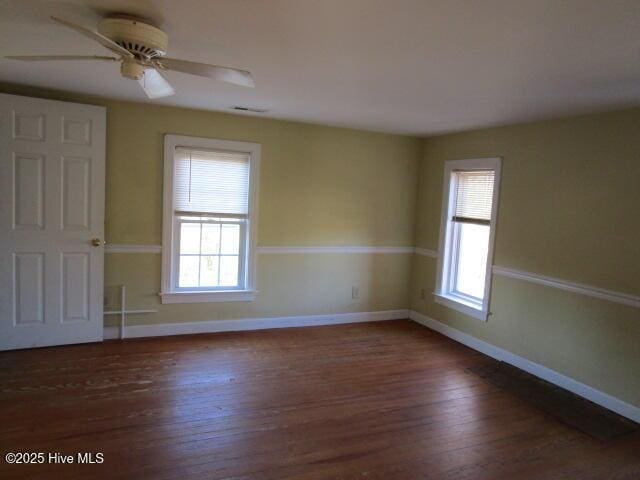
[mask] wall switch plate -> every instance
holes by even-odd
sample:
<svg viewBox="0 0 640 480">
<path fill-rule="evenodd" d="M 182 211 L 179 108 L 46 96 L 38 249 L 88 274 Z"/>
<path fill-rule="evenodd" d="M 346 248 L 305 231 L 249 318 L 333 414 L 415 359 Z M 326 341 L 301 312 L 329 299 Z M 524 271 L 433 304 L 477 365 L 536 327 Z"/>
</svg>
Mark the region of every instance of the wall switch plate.
<svg viewBox="0 0 640 480">
<path fill-rule="evenodd" d="M 426 298 L 426 292 L 424 288 L 422 289 L 420 289 L 420 298 L 421 300 L 425 300 Z"/>
<path fill-rule="evenodd" d="M 359 297 L 359 288 L 355 286 L 352 286 L 352 299 L 358 299 Z"/>
</svg>

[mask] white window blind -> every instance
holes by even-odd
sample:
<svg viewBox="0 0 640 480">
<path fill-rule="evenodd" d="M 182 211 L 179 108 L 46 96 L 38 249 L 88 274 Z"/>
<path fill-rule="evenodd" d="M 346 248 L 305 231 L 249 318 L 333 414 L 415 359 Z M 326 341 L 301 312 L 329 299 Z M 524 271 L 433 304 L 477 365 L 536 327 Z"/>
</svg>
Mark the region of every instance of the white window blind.
<svg viewBox="0 0 640 480">
<path fill-rule="evenodd" d="M 174 201 L 175 213 L 184 215 L 195 214 L 202 216 L 233 217 L 248 217 L 249 169 L 249 154 L 237 152 L 230 152 L 180 147 L 176 147 L 175 154 L 174 193 Z"/>
<path fill-rule="evenodd" d="M 492 170 L 483 171 L 477 170 L 471 171 L 455 171 L 456 176 L 455 209 L 452 220 L 457 222 L 470 223 L 489 225 L 491 217 L 493 196 L 493 192 L 495 172 Z"/>
</svg>

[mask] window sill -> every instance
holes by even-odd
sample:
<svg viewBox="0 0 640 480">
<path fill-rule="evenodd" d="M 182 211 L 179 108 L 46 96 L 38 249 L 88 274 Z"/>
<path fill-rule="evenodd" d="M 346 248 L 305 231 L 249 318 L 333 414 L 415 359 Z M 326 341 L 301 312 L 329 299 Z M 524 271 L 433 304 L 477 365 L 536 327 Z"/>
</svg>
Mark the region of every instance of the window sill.
<svg viewBox="0 0 640 480">
<path fill-rule="evenodd" d="M 434 293 L 434 298 L 435 302 L 470 316 L 476 319 L 486 322 L 489 312 L 483 309 L 481 305 L 475 304 L 458 297 L 451 295 L 447 295 L 438 293 Z"/>
<path fill-rule="evenodd" d="M 162 304 L 191 303 L 229 302 L 247 302 L 254 301 L 257 291 L 253 290 L 231 290 L 227 291 L 192 291 L 170 292 L 163 292 L 159 293 Z"/>
</svg>

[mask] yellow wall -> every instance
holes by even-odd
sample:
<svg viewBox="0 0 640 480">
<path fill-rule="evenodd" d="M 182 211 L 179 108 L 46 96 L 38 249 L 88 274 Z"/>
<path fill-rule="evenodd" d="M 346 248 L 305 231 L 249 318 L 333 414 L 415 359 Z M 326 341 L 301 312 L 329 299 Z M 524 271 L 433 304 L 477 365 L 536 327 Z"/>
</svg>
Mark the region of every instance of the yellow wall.
<svg viewBox="0 0 640 480">
<path fill-rule="evenodd" d="M 421 149 L 420 139 L 415 138 L 205 111 L 83 97 L 79 95 L 39 90 L 23 86 L 0 84 L 2 92 L 103 105 L 107 107 L 106 239 L 109 244 L 161 244 L 163 152 L 163 135 L 167 133 L 254 142 L 262 144 L 259 208 L 258 246 L 412 246 L 417 170 Z M 167 323 L 204 320 L 408 309 L 411 254 L 292 254 L 258 255 L 258 293 L 256 302 L 160 305 L 158 294 L 160 287 L 160 254 L 107 254 L 105 258 L 105 283 L 109 306 L 118 302 L 113 286 L 123 283 L 127 286 L 127 303 L 130 308 L 158 308 L 159 314 L 129 316 L 129 324 Z M 351 286 L 359 287 L 360 299 L 351 299 Z M 106 322 L 114 322 L 114 317 L 107 317 Z"/>
<path fill-rule="evenodd" d="M 162 135 L 166 133 L 255 142 L 262 144 L 258 244 L 265 246 L 369 245 L 386 246 L 408 246 L 412 244 L 417 163 L 420 148 L 418 140 L 405 137 L 243 116 L 131 103 L 108 101 L 106 105 L 108 109 L 106 228 L 109 242 L 131 244 L 160 243 L 163 151 Z"/>
<path fill-rule="evenodd" d="M 108 285 L 127 284 L 127 300 L 136 308 L 159 308 L 159 314 L 129 316 L 127 322 L 131 324 L 172 323 L 191 321 L 343 313 L 407 309 L 409 304 L 411 254 L 280 254 L 258 255 L 258 293 L 255 302 L 242 302 L 158 305 L 157 294 L 159 289 L 160 255 L 122 254 L 108 254 L 106 258 L 105 278 Z M 353 284 L 360 287 L 360 298 L 355 300 L 350 297 Z"/>
<path fill-rule="evenodd" d="M 445 160 L 502 156 L 503 161 L 494 264 L 501 266 L 640 296 L 640 109 L 482 130 L 433 137 L 426 140 L 420 168 L 416 236 L 416 246 L 438 250 L 444 166 Z M 422 301 L 419 289 L 434 292 L 437 259 L 415 255 L 412 285 L 412 308 L 457 329 L 541 364 L 636 405 L 640 405 L 640 311 L 636 308 L 494 275 L 489 320 L 484 323 L 434 303 L 431 295 Z"/>
<path fill-rule="evenodd" d="M 108 110 L 106 233 L 111 244 L 161 244 L 162 136 L 168 133 L 260 142 L 263 149 L 260 186 L 259 246 L 415 246 L 438 250 L 443 167 L 445 160 L 493 156 L 504 157 L 494 264 L 636 295 L 640 294 L 640 109 L 440 136 L 421 140 L 413 138 L 234 115 L 123 102 L 0 84 L 2 92 L 105 105 Z M 350 254 L 258 255 L 258 296 L 256 302 L 171 305 L 159 305 L 160 256 L 152 254 L 110 254 L 106 256 L 105 281 L 111 302 L 114 285 L 127 284 L 130 308 L 159 308 L 159 314 L 128 317 L 129 324 L 141 324 L 367 311 L 413 308 L 457 329 L 553 369 L 631 403 L 640 406 L 640 314 L 639 309 L 503 277 L 494 277 L 489 321 L 484 323 L 435 304 L 429 294 L 435 287 L 435 258 L 402 254 Z M 351 286 L 360 286 L 360 299 L 351 299 Z M 420 299 L 420 288 L 428 292 L 425 300 Z"/>
</svg>

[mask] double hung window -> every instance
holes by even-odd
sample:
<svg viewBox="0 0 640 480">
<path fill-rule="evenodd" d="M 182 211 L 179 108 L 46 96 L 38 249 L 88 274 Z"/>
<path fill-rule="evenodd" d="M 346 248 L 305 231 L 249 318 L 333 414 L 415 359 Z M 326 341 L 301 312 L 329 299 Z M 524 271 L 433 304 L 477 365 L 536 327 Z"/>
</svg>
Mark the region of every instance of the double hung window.
<svg viewBox="0 0 640 480">
<path fill-rule="evenodd" d="M 250 300 L 253 295 L 255 248 L 255 187 L 259 157 L 259 145 L 253 144 L 167 135 L 165 141 L 165 198 L 163 256 L 163 302 Z"/>
<path fill-rule="evenodd" d="M 490 285 L 491 263 L 495 225 L 496 207 L 498 196 L 497 186 L 500 173 L 500 159 L 477 159 L 446 162 L 441 239 L 439 253 L 438 286 L 436 293 L 436 301 L 486 321 L 488 313 L 488 302 Z"/>
</svg>

